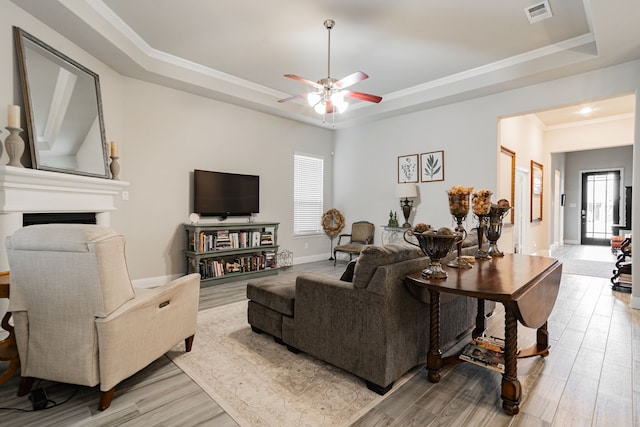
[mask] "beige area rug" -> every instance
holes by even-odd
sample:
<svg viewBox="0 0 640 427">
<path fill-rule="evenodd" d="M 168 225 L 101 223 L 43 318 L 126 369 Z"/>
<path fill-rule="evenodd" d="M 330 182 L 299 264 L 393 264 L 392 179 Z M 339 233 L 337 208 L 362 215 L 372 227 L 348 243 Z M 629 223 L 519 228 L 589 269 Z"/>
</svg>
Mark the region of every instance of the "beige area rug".
<svg viewBox="0 0 640 427">
<path fill-rule="evenodd" d="M 381 396 L 367 389 L 364 381 L 342 370 L 302 353 L 294 354 L 275 342 L 271 336 L 252 332 L 247 321 L 247 301 L 228 305 L 203 311 L 198 314 L 198 326 L 192 351 L 184 354 L 183 345 L 168 353 L 169 357 L 207 393 L 240 425 L 253 426 L 336 426 L 349 425 L 387 397 L 416 372 L 417 368 L 398 380 L 390 392 Z"/>
</svg>

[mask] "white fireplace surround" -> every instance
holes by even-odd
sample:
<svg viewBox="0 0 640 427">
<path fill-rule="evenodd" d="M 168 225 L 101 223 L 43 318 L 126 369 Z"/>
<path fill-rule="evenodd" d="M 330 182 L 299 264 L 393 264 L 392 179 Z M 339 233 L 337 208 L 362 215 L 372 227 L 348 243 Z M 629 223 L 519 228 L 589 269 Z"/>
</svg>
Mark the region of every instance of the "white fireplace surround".
<svg viewBox="0 0 640 427">
<path fill-rule="evenodd" d="M 4 242 L 6 237 L 12 234 L 23 225 L 23 213 L 88 212 L 96 213 L 96 220 L 98 224 L 110 226 L 110 212 L 116 210 L 116 198 L 129 186 L 128 182 L 92 177 L 8 166 L 0 166 L 0 271 L 5 271 L 9 269 Z"/>
</svg>

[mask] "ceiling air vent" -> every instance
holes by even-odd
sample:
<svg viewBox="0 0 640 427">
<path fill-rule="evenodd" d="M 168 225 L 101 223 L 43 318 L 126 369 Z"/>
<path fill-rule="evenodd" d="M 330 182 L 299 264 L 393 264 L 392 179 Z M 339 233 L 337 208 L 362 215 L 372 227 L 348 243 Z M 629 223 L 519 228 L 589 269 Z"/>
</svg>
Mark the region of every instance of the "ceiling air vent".
<svg viewBox="0 0 640 427">
<path fill-rule="evenodd" d="M 529 6 L 524 9 L 526 15 L 531 25 L 532 24 L 552 17 L 552 13 L 549 4 L 550 3 L 546 0 L 539 3 Z"/>
</svg>

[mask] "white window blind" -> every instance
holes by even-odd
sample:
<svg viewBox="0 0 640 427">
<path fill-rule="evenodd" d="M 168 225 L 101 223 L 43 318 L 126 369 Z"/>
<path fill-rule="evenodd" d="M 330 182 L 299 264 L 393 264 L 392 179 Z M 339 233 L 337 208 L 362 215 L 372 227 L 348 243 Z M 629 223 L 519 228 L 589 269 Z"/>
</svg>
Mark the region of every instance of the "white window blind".
<svg viewBox="0 0 640 427">
<path fill-rule="evenodd" d="M 323 158 L 295 154 L 294 157 L 294 234 L 304 234 L 317 233 L 322 231 L 321 223 L 323 212 Z"/>
</svg>

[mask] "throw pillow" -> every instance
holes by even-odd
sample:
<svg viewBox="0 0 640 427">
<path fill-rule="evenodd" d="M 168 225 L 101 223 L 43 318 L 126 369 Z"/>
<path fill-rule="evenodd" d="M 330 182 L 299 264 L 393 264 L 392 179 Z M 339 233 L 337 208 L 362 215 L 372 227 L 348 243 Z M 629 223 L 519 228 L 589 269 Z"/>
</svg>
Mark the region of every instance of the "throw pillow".
<svg viewBox="0 0 640 427">
<path fill-rule="evenodd" d="M 357 258 L 352 260 L 348 263 L 348 264 L 345 270 L 340 278 L 341 281 L 350 282 L 352 282 Z"/>
</svg>

